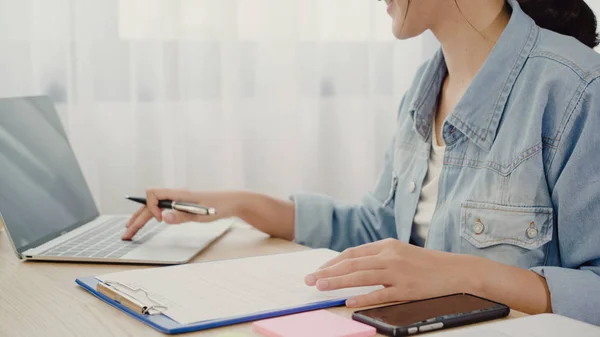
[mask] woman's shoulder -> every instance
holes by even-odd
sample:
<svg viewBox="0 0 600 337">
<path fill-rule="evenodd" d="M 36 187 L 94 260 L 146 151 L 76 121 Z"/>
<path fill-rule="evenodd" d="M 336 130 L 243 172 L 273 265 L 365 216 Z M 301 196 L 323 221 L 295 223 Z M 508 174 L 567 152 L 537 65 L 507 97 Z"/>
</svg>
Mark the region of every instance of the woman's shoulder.
<svg viewBox="0 0 600 337">
<path fill-rule="evenodd" d="M 539 71 L 538 76 L 553 78 L 556 77 L 573 76 L 578 77 L 581 81 L 589 83 L 600 76 L 600 54 L 572 37 L 559 34 L 552 31 L 540 28 L 540 32 L 536 43 L 529 56 L 531 68 L 538 68 L 531 70 Z"/>
</svg>

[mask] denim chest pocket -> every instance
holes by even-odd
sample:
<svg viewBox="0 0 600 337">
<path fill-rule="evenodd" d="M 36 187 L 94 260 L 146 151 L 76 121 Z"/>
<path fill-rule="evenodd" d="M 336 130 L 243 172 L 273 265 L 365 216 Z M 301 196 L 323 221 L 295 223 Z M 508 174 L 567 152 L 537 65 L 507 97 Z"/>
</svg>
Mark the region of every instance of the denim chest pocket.
<svg viewBox="0 0 600 337">
<path fill-rule="evenodd" d="M 503 263 L 523 268 L 528 268 L 544 265 L 546 257 L 547 245 L 553 238 L 553 209 L 549 207 L 522 207 L 508 206 L 486 203 L 468 201 L 463 203 L 461 211 L 461 252 L 472 255 L 476 255 Z"/>
</svg>

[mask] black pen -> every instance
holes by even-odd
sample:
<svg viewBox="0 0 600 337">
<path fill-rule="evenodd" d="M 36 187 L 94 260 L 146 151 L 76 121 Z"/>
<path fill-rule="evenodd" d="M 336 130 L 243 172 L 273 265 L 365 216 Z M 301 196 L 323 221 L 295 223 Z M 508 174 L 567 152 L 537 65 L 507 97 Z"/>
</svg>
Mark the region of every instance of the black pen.
<svg viewBox="0 0 600 337">
<path fill-rule="evenodd" d="M 201 215 L 215 215 L 217 211 L 213 208 L 207 207 L 200 205 L 192 203 L 179 202 L 170 200 L 159 200 L 158 207 L 162 209 L 172 209 L 192 214 Z M 147 203 L 147 198 L 142 198 L 126 196 L 126 199 L 146 205 Z"/>
</svg>

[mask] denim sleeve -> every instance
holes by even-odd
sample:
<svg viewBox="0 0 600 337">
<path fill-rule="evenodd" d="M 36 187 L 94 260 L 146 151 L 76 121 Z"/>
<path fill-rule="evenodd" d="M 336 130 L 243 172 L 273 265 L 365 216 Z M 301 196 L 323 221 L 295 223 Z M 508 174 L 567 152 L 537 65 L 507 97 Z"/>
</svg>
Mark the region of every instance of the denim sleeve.
<svg viewBox="0 0 600 337">
<path fill-rule="evenodd" d="M 586 88 L 572 114 L 568 117 L 553 161 L 549 171 L 549 180 L 556 183 L 550 186 L 555 210 L 556 230 L 562 267 L 537 267 L 532 270 L 546 279 L 551 295 L 552 308 L 555 313 L 591 323 L 600 326 L 600 157 L 597 152 L 600 147 L 600 83 L 598 78 Z"/>
<path fill-rule="evenodd" d="M 393 143 L 388 150 L 385 157 L 385 165 L 373 192 L 366 195 L 360 204 L 354 205 L 348 205 L 335 202 L 331 197 L 315 194 L 293 194 L 292 199 L 295 203 L 295 242 L 315 248 L 328 248 L 338 251 L 342 251 L 347 248 L 387 238 L 397 237 L 395 225 L 392 174 Z"/>
</svg>

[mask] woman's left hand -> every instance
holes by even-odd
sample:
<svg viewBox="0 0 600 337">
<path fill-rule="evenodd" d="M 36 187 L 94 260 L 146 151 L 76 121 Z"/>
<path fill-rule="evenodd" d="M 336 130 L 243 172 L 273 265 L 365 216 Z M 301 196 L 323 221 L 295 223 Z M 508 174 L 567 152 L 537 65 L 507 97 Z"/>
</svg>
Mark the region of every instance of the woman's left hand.
<svg viewBox="0 0 600 337">
<path fill-rule="evenodd" d="M 474 277 L 469 277 L 468 257 L 461 255 L 429 250 L 391 239 L 385 240 L 348 249 L 332 260 L 327 263 L 314 273 L 307 276 L 305 281 L 308 286 L 316 286 L 318 290 L 325 291 L 355 287 L 381 285 L 385 288 L 364 295 L 349 299 L 345 304 L 350 307 L 363 307 L 385 303 L 415 300 L 469 291 L 470 286 L 468 281 Z"/>
</svg>

